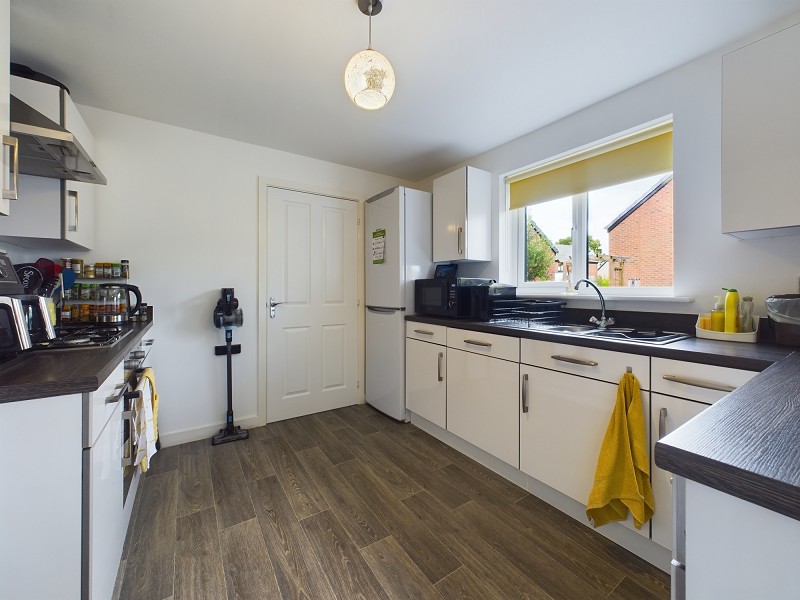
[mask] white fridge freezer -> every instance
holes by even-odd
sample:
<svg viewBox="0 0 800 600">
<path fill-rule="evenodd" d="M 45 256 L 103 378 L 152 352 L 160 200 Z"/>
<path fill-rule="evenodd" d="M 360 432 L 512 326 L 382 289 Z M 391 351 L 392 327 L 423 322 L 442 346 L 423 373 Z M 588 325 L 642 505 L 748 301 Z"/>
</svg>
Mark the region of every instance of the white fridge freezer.
<svg viewBox="0 0 800 600">
<path fill-rule="evenodd" d="M 432 198 L 430 193 L 398 187 L 368 199 L 365 208 L 365 237 L 366 355 L 365 394 L 367 403 L 395 419 L 407 421 L 405 405 L 405 315 L 414 313 L 414 279 L 431 277 L 433 272 L 432 253 Z"/>
</svg>

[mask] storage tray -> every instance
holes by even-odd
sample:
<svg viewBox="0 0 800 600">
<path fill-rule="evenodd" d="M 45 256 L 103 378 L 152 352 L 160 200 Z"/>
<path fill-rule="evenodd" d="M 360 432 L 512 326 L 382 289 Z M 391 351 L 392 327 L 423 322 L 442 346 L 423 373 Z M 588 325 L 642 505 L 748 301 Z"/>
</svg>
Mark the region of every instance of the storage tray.
<svg viewBox="0 0 800 600">
<path fill-rule="evenodd" d="M 756 331 L 744 333 L 728 333 L 708 330 L 699 328 L 700 319 L 699 315 L 695 326 L 697 338 L 701 338 L 725 341 L 752 343 L 756 343 L 758 334 L 758 330 L 760 319 L 756 317 L 754 318 Z"/>
</svg>

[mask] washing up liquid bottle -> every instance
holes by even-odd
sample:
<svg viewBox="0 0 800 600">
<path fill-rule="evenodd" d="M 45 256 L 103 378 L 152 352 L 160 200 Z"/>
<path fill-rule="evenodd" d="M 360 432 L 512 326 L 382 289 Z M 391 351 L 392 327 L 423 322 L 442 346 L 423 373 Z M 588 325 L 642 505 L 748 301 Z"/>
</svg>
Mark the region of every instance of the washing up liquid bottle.
<svg viewBox="0 0 800 600">
<path fill-rule="evenodd" d="M 714 307 L 711 312 L 711 330 L 720 332 L 724 331 L 725 317 L 724 306 L 720 296 L 714 296 Z"/>
<path fill-rule="evenodd" d="M 724 330 L 725 333 L 739 333 L 739 314 L 738 310 L 739 306 L 739 298 L 738 291 L 733 288 L 721 288 L 727 292 L 725 298 L 725 307 Z"/>
</svg>

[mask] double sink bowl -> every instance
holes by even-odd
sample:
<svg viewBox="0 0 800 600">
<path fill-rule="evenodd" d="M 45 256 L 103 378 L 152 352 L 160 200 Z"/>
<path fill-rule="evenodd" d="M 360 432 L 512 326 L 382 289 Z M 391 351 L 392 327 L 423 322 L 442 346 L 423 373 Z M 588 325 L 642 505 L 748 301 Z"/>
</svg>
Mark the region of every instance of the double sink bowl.
<svg viewBox="0 0 800 600">
<path fill-rule="evenodd" d="M 601 329 L 591 325 L 577 325 L 573 324 L 559 325 L 542 325 L 530 327 L 523 327 L 518 323 L 506 322 L 498 322 L 493 324 L 529 329 L 534 329 L 546 332 L 570 335 L 581 337 L 603 339 L 618 341 L 642 343 L 652 345 L 661 345 L 693 337 L 689 334 L 678 332 L 663 331 L 655 329 L 611 327 Z"/>
</svg>

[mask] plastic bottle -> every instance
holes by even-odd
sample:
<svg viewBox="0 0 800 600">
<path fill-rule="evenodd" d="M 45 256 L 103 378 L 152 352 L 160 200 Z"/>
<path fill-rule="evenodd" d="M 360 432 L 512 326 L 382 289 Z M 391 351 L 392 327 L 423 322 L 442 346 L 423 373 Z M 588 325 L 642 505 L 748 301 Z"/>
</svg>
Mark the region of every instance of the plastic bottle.
<svg viewBox="0 0 800 600">
<path fill-rule="evenodd" d="M 711 330 L 720 332 L 724 331 L 725 315 L 723 304 L 720 296 L 715 296 L 714 299 L 715 300 L 714 307 L 711 312 Z"/>
<path fill-rule="evenodd" d="M 752 296 L 743 296 L 741 302 L 741 307 L 739 320 L 740 322 L 740 333 L 749 333 L 755 330 L 752 314 L 753 306 L 753 300 Z"/>
<path fill-rule="evenodd" d="M 725 302 L 725 308 L 724 333 L 739 333 L 739 295 L 737 290 L 733 288 L 721 288 L 726 291 Z"/>
</svg>

